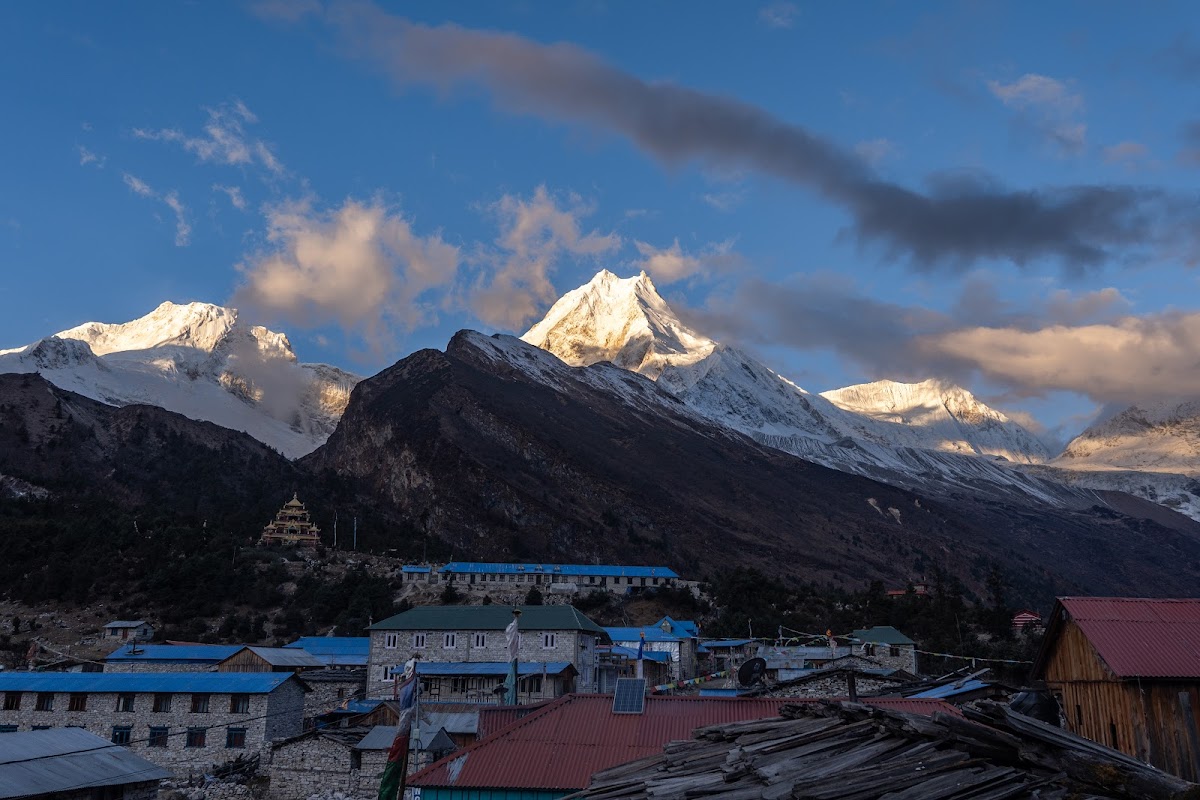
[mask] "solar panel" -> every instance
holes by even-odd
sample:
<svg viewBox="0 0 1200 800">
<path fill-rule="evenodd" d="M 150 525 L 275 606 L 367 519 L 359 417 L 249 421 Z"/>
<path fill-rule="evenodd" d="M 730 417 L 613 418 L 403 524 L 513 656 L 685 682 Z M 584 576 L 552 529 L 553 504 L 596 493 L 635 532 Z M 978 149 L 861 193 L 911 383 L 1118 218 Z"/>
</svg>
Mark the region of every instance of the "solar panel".
<svg viewBox="0 0 1200 800">
<path fill-rule="evenodd" d="M 612 713 L 617 714 L 643 714 L 645 706 L 646 679 L 619 678 L 616 683 Z"/>
</svg>

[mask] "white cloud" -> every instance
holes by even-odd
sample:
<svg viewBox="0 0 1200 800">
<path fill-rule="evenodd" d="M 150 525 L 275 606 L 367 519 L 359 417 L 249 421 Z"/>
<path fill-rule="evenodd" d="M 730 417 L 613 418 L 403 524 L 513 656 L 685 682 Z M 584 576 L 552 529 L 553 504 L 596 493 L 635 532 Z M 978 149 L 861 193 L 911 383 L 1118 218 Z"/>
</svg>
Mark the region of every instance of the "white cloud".
<svg viewBox="0 0 1200 800">
<path fill-rule="evenodd" d="M 1087 127 L 1080 119 L 1084 110 L 1083 96 L 1072 90 L 1068 84 L 1047 76 L 1029 73 L 1011 83 L 1006 84 L 995 80 L 987 81 L 987 87 L 1006 106 L 1019 111 L 1021 120 L 1038 131 L 1060 151 L 1070 154 L 1077 153 L 1085 147 Z"/>
<path fill-rule="evenodd" d="M 789 29 L 793 27 L 799 14 L 799 9 L 795 3 L 781 1 L 771 3 L 761 8 L 758 15 L 761 22 L 771 28 L 776 29 Z"/>
<path fill-rule="evenodd" d="M 497 252 L 481 254 L 480 260 L 488 270 L 475 281 L 468 293 L 469 306 L 479 319 L 491 325 L 508 330 L 520 330 L 558 297 L 549 276 L 563 257 L 595 258 L 615 250 L 622 244 L 618 234 L 581 231 L 581 219 L 594 211 L 578 195 L 570 194 L 561 199 L 552 195 L 542 184 L 529 199 L 507 194 L 488 208 L 499 220 L 501 232 L 495 243 Z"/>
<path fill-rule="evenodd" d="M 896 146 L 889 140 L 885 138 L 877 138 L 872 140 L 862 141 L 855 145 L 855 152 L 868 163 L 874 166 L 891 156 L 895 155 L 897 151 Z"/>
<path fill-rule="evenodd" d="M 409 330 L 429 320 L 434 309 L 426 294 L 432 290 L 449 287 L 455 281 L 459 263 L 459 249 L 443 241 L 440 235 L 418 236 L 405 216 L 377 201 L 362 202 L 348 198 L 339 208 L 317 210 L 310 201 L 293 202 L 267 210 L 268 248 L 247 257 L 238 267 L 245 280 L 235 293 L 235 303 L 302 327 L 316 327 L 331 323 L 359 333 L 376 348 L 387 349 L 389 335 L 396 329 Z"/>
<path fill-rule="evenodd" d="M 205 108 L 207 119 L 201 135 L 190 135 L 177 128 L 150 129 L 134 128 L 133 135 L 139 139 L 177 143 L 187 151 L 193 153 L 200 161 L 239 166 L 259 166 L 276 176 L 283 175 L 285 168 L 266 142 L 246 134 L 246 125 L 257 123 L 257 118 L 240 99 L 212 108 Z"/>
<path fill-rule="evenodd" d="M 164 194 L 160 194 L 144 181 L 129 173 L 123 173 L 123 181 L 128 188 L 139 196 L 161 202 L 167 206 L 174 214 L 176 231 L 175 236 L 175 246 L 186 247 L 190 242 L 191 227 L 188 221 L 186 206 L 180 201 L 177 190 L 172 190 Z"/>
<path fill-rule="evenodd" d="M 236 186 L 230 186 L 219 184 L 212 184 L 212 190 L 224 193 L 228 198 L 232 206 L 239 210 L 245 210 L 247 204 L 240 187 Z"/>
<path fill-rule="evenodd" d="M 708 244 L 699 251 L 690 253 L 685 251 L 676 238 L 668 248 L 657 248 L 643 241 L 634 241 L 641 258 L 635 265 L 647 273 L 661 286 L 714 271 L 725 271 L 741 263 L 741 259 L 733 250 L 733 239 Z"/>
<path fill-rule="evenodd" d="M 80 166 L 85 166 L 92 164 L 101 169 L 105 166 L 107 160 L 105 156 L 101 156 L 97 154 L 85 147 L 79 145 L 78 150 L 80 160 L 79 162 Z"/>
<path fill-rule="evenodd" d="M 741 190 L 705 193 L 701 195 L 701 199 L 709 206 L 721 212 L 729 212 L 733 210 L 743 202 L 745 198 L 745 192 Z"/>
</svg>

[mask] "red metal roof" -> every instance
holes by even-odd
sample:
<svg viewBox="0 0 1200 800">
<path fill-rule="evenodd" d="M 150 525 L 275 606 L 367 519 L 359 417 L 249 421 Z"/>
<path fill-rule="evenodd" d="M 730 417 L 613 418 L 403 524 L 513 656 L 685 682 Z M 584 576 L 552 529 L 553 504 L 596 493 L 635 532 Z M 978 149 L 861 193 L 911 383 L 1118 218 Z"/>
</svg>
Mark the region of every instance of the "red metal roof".
<svg viewBox="0 0 1200 800">
<path fill-rule="evenodd" d="M 1112 672 L 1119 678 L 1200 678 L 1200 599 L 1168 599 L 1065 597 L 1058 600 L 1071 620 L 1077 624 Z"/>
<path fill-rule="evenodd" d="M 647 696 L 644 714 L 612 714 L 612 695 L 571 694 L 561 698 L 416 773 L 408 783 L 412 786 L 557 790 L 579 790 L 587 786 L 594 772 L 659 753 L 667 742 L 691 738 L 694 728 L 778 716 L 779 707 L 806 701 L 799 698 L 751 698 L 679 696 Z M 879 707 L 927 715 L 937 711 L 959 713 L 947 702 L 898 698 L 873 698 L 863 701 Z"/>
</svg>

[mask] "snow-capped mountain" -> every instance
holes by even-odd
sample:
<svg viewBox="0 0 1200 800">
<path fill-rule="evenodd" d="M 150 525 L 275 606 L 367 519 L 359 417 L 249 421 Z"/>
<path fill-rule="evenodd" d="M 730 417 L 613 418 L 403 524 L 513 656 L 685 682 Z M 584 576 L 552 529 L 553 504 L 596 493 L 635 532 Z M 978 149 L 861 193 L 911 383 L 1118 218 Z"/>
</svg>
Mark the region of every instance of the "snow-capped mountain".
<svg viewBox="0 0 1200 800">
<path fill-rule="evenodd" d="M 564 295 L 521 339 L 553 353 L 570 365 L 583 366 L 606 360 L 655 380 L 695 413 L 746 434 L 764 444 L 828 466 L 911 487 L 931 478 L 977 491 L 1016 491 L 1059 502 L 1078 502 L 1078 498 L 1064 500 L 1065 487 L 1009 468 L 1009 464 L 1034 464 L 1048 459 L 1046 448 L 1028 431 L 960 388 L 931 381 L 911 385 L 885 381 L 819 394 L 808 392 L 736 348 L 714 342 L 684 325 L 665 303 L 646 274 L 623 280 L 605 269 L 585 285 Z"/>
<path fill-rule="evenodd" d="M 1064 469 L 1079 470 L 1133 470 L 1143 472 L 1173 473 L 1195 477 L 1200 475 L 1200 402 L 1188 401 L 1135 405 L 1087 429 L 1067 445 L 1063 452 L 1051 463 Z"/>
<path fill-rule="evenodd" d="M 119 324 L 88 322 L 21 348 L 0 351 L 0 372 L 19 373 L 38 372 L 55 385 L 111 405 L 148 404 L 247 433 L 293 459 L 308 453 L 324 442 L 335 427 L 359 377 L 325 364 L 299 364 L 286 335 L 240 322 L 236 310 L 205 303 L 178 304 L 165 302 L 145 317 Z"/>
</svg>

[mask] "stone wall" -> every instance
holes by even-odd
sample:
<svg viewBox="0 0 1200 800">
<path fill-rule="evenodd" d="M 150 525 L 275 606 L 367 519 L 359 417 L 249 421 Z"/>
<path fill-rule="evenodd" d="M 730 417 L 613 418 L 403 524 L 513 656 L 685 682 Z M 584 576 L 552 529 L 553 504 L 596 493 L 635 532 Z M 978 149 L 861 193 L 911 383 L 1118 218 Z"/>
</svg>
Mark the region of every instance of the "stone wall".
<svg viewBox="0 0 1200 800">
<path fill-rule="evenodd" d="M 317 794 L 325 795 L 340 792 L 349 798 L 362 798 L 372 800 L 377 797 L 379 786 L 387 760 L 387 750 L 357 751 L 357 760 L 352 746 L 318 734 L 313 734 L 273 748 L 266 772 L 269 777 L 268 797 L 274 800 L 293 800 Z M 408 774 L 412 774 L 432 761 L 424 753 L 414 752 L 410 754 Z"/>
<path fill-rule="evenodd" d="M 350 698 L 358 698 L 363 697 L 365 687 L 366 669 L 361 670 L 325 670 L 320 677 L 311 677 L 302 673 L 300 677 L 310 688 L 310 692 L 304 697 L 304 715 L 306 719 L 328 713 Z M 333 672 L 341 672 L 345 675 L 333 676 Z"/>
<path fill-rule="evenodd" d="M 781 685 L 767 693 L 772 697 L 840 698 L 849 696 L 848 681 L 844 673 L 821 678 L 814 678 L 789 684 Z M 859 674 L 855 678 L 856 691 L 860 695 L 869 694 L 896 686 L 896 682 Z"/>
<path fill-rule="evenodd" d="M 372 631 L 367 684 L 367 697 L 391 697 L 392 681 L 385 671 L 401 666 L 415 654 L 424 662 L 508 662 L 504 631 L 499 630 L 415 631 Z M 578 687 L 580 691 L 594 691 L 596 671 L 595 635 L 576 631 L 532 631 L 522 631 L 519 661 L 526 662 L 571 662 L 579 672 Z M 414 647 L 414 634 L 425 635 L 424 648 Z M 544 636 L 547 632 L 554 635 L 554 646 L 544 648 Z M 455 647 L 446 646 L 445 636 L 448 632 L 455 635 Z M 385 647 L 389 633 L 396 636 L 395 648 Z M 476 647 L 475 633 L 483 634 L 483 646 Z"/>
<path fill-rule="evenodd" d="M 113 673 L 169 673 L 192 672 L 216 672 L 216 662 L 190 663 L 166 662 L 106 662 L 102 671 Z"/>
<path fill-rule="evenodd" d="M 915 675 L 917 674 L 917 656 L 914 645 L 903 645 L 891 646 L 883 644 L 876 645 L 864 644 L 854 646 L 853 654 L 866 657 L 886 668 L 902 669 Z"/>
<path fill-rule="evenodd" d="M 170 711 L 153 712 L 154 694 L 136 693 L 132 712 L 117 711 L 117 695 L 113 693 L 88 693 L 85 711 L 69 711 L 69 693 L 55 693 L 52 711 L 36 711 L 36 693 L 24 692 L 20 710 L 0 711 L 0 724 L 16 724 L 19 730 L 30 730 L 35 726 L 65 727 L 74 726 L 83 728 L 107 741 L 112 741 L 114 726 L 130 726 L 130 741 L 125 746 L 138 755 L 170 771 L 178 777 L 211 770 L 212 766 L 262 751 L 272 738 L 288 736 L 301 732 L 304 691 L 295 682 L 287 682 L 270 694 L 249 694 L 249 710 L 245 713 L 230 713 L 230 694 L 214 693 L 209 695 L 209 713 L 192 713 L 190 693 L 174 693 Z M 226 747 L 228 727 L 246 729 L 245 748 Z M 187 747 L 188 728 L 207 728 L 204 746 Z M 169 729 L 165 745 L 150 747 L 150 727 Z"/>
</svg>

